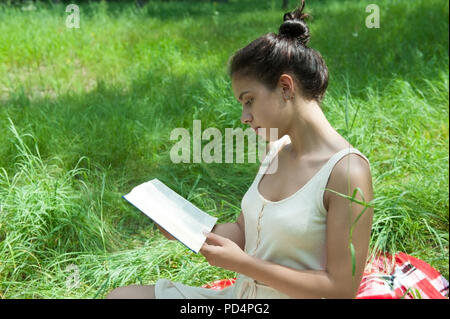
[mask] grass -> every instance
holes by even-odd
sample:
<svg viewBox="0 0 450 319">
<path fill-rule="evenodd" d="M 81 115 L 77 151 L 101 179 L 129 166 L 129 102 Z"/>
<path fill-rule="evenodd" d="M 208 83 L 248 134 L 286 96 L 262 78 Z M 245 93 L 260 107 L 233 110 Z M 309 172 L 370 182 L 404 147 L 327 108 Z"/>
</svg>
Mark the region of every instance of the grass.
<svg viewBox="0 0 450 319">
<path fill-rule="evenodd" d="M 121 198 L 135 186 L 152 178 L 158 178 L 207 212 L 219 218 L 219 222 L 234 221 L 240 211 L 240 202 L 256 173 L 258 164 L 174 164 L 170 162 L 170 131 L 176 127 L 184 127 L 191 131 L 194 118 L 202 120 L 202 128 L 217 127 L 223 134 L 226 127 L 244 127 L 240 122 L 240 105 L 234 100 L 225 64 L 232 53 L 261 34 L 277 31 L 283 14 L 277 1 L 247 1 L 218 4 L 202 1 L 190 6 L 182 2 L 152 2 L 140 11 L 128 3 L 84 3 L 80 5 L 81 29 L 66 29 L 64 5 L 36 4 L 36 10 L 24 11 L 19 7 L 0 5 L 0 294 L 4 298 L 102 298 L 114 287 L 133 284 L 154 284 L 159 277 L 197 286 L 236 274 L 209 265 L 203 257 L 192 253 L 179 243 L 167 241 L 147 218 Z M 370 159 L 374 184 L 375 211 L 370 250 L 403 251 L 428 262 L 448 279 L 448 189 L 448 2 L 442 0 L 418 1 L 379 1 L 381 29 L 367 29 L 365 8 L 371 1 L 328 1 L 307 2 L 307 11 L 313 15 L 310 46 L 320 51 L 329 66 L 330 83 L 323 105 L 326 116 L 336 129 Z M 78 275 L 79 286 L 68 289 L 68 280 Z"/>
</svg>

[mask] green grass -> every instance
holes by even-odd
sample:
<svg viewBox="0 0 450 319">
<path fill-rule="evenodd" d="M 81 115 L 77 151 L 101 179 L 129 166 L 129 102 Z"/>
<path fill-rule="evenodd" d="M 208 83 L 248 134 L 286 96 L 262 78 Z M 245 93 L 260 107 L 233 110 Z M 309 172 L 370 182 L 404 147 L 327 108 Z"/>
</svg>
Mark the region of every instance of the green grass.
<svg viewBox="0 0 450 319">
<path fill-rule="evenodd" d="M 173 164 L 170 160 L 170 131 L 177 126 L 192 129 L 192 120 L 201 119 L 203 128 L 216 126 L 223 134 L 226 127 L 245 127 L 240 122 L 240 105 L 234 100 L 225 64 L 232 53 L 261 34 L 277 31 L 284 12 L 279 9 L 279 1 L 254 0 L 217 4 L 202 1 L 189 5 L 182 2 L 152 2 L 141 11 L 126 3 L 94 3 L 81 5 L 81 29 L 66 29 L 64 6 L 38 4 L 35 11 L 23 11 L 18 7 L 0 6 L 0 297 L 8 298 L 102 298 L 114 287 L 133 284 L 154 284 L 159 277 L 197 286 L 236 274 L 209 265 L 203 257 L 192 253 L 179 243 L 166 241 L 149 219 L 121 198 L 136 185 L 152 178 L 158 178 L 207 212 L 219 218 L 219 222 L 234 221 L 240 211 L 240 202 L 256 173 L 258 164 Z M 370 250 L 402 251 L 427 261 L 448 279 L 448 214 L 449 210 L 448 159 L 448 2 L 443 0 L 417 1 L 376 1 L 380 8 L 380 29 L 367 29 L 365 8 L 371 1 L 330 1 L 308 1 L 306 9 L 313 15 L 310 46 L 320 51 L 329 66 L 330 82 L 323 106 L 326 116 L 335 128 L 370 159 L 374 184 L 375 211 Z M 65 270 L 72 264 L 79 268 L 79 288 L 66 288 L 71 274 Z"/>
</svg>

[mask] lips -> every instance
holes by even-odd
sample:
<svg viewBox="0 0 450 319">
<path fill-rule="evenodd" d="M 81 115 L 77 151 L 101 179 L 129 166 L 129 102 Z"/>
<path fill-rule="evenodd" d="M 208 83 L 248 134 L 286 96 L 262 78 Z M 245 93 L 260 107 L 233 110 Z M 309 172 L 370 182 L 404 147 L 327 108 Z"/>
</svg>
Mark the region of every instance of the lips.
<svg viewBox="0 0 450 319">
<path fill-rule="evenodd" d="M 258 131 L 258 129 L 261 127 L 255 127 L 257 128 L 253 128 L 256 134 Z"/>
</svg>

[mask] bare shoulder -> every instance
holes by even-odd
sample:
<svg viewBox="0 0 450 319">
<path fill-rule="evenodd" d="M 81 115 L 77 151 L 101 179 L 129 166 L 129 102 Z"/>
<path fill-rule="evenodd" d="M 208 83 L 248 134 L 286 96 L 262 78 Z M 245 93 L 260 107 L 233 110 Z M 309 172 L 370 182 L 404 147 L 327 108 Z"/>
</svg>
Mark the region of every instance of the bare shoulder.
<svg viewBox="0 0 450 319">
<path fill-rule="evenodd" d="M 359 188 L 364 192 L 365 201 L 371 201 L 373 194 L 372 178 L 369 163 L 364 158 L 359 155 L 354 153 L 350 153 L 338 161 L 332 171 L 328 183 L 327 188 L 331 189 L 340 193 L 351 195 L 355 187 Z M 328 207 L 330 199 L 334 197 L 330 192 L 326 192 L 327 195 L 325 199 L 326 208 Z M 348 189 L 350 185 L 351 189 Z"/>
<path fill-rule="evenodd" d="M 334 175 L 338 178 L 347 177 L 345 176 L 356 177 L 367 177 L 370 173 L 370 167 L 368 162 L 361 156 L 355 153 L 350 153 L 338 161 L 335 166 L 331 174 Z"/>
</svg>

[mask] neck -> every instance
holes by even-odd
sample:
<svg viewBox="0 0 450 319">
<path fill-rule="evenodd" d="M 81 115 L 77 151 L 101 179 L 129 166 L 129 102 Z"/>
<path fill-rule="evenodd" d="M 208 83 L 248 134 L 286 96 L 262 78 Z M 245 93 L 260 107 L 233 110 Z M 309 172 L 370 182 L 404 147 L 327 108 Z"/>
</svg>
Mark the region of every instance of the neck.
<svg viewBox="0 0 450 319">
<path fill-rule="evenodd" d="M 322 149 L 333 146 L 331 142 L 336 139 L 338 134 L 330 124 L 326 118 L 319 105 L 316 101 L 311 100 L 296 106 L 293 114 L 291 123 L 286 134 L 289 135 L 291 141 L 290 154 L 293 159 L 297 159 L 307 154 L 319 151 Z"/>
</svg>

